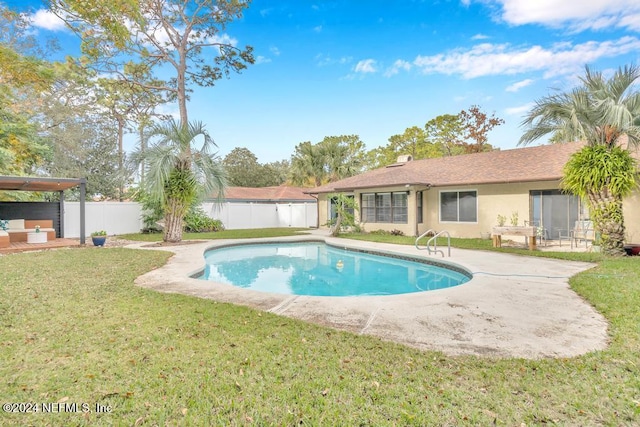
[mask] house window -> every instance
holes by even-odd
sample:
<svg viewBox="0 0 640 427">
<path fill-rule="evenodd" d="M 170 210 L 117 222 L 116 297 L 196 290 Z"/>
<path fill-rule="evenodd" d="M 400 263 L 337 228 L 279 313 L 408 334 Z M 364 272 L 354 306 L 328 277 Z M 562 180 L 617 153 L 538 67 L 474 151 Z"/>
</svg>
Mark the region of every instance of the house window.
<svg viewBox="0 0 640 427">
<path fill-rule="evenodd" d="M 331 222 L 333 223 L 336 219 L 338 214 L 337 209 L 337 199 L 333 196 L 330 200 L 330 208 L 329 217 Z M 352 208 L 347 208 L 346 211 L 352 215 L 354 214 L 354 209 Z M 354 197 L 353 195 L 349 195 L 346 197 L 353 199 Z"/>
<path fill-rule="evenodd" d="M 440 192 L 440 222 L 477 222 L 477 191 L 454 191 L 450 192 Z"/>
<path fill-rule="evenodd" d="M 400 193 L 392 193 L 392 211 L 393 223 L 407 223 L 407 193 L 404 192 Z"/>
<path fill-rule="evenodd" d="M 376 209 L 375 222 L 386 223 L 391 223 L 391 193 L 379 193 L 375 195 L 376 199 L 375 205 Z"/>
<path fill-rule="evenodd" d="M 362 194 L 361 201 L 361 213 L 363 222 L 374 223 L 407 223 L 407 192 L 398 192 L 392 193 L 370 193 Z"/>
<path fill-rule="evenodd" d="M 375 222 L 375 194 L 362 194 L 361 205 L 361 211 L 362 221 L 366 223 L 369 222 Z"/>
<path fill-rule="evenodd" d="M 416 209 L 417 209 L 416 213 L 417 223 L 423 223 L 423 192 L 421 191 L 417 191 L 416 194 Z"/>
</svg>

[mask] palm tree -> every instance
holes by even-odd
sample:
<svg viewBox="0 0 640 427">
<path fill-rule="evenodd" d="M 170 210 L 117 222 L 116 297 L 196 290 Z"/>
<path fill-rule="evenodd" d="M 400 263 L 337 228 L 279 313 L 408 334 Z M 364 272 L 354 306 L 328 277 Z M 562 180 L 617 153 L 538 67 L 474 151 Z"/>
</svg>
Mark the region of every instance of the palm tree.
<svg viewBox="0 0 640 427">
<path fill-rule="evenodd" d="M 150 132 L 150 137 L 159 137 L 158 143 L 140 153 L 136 153 L 135 157 L 139 164 L 144 161 L 146 176 L 144 190 L 163 207 L 165 221 L 163 241 L 168 242 L 177 242 L 182 241 L 183 219 L 189 209 L 201 196 L 215 194 L 221 199 L 226 187 L 226 173 L 211 150 L 216 145 L 200 122 L 184 124 L 173 120 L 153 127 Z M 203 140 L 202 148 L 197 149 L 191 145 L 201 136 Z"/>
<path fill-rule="evenodd" d="M 636 187 L 637 165 L 627 148 L 639 146 L 640 138 L 640 93 L 632 87 L 640 77 L 640 69 L 635 66 L 628 66 L 617 70 L 610 79 L 605 79 L 601 72 L 593 72 L 587 66 L 585 76 L 580 78 L 583 85 L 567 93 L 558 94 L 539 99 L 521 124 L 529 128 L 520 139 L 520 144 L 527 144 L 545 135 L 552 133 L 553 140 L 571 141 L 584 140 L 587 145 L 572 156 L 565 166 L 562 184 L 564 189 L 581 197 L 588 203 L 596 232 L 600 233 L 603 252 L 613 255 L 623 255 L 625 228 L 621 201 Z M 622 146 L 626 138 L 627 147 Z"/>
<path fill-rule="evenodd" d="M 291 169 L 290 174 L 291 180 L 294 185 L 306 186 L 310 184 L 317 186 L 322 185 L 326 175 L 325 168 L 325 158 L 323 153 L 319 146 L 307 141 L 299 144 L 295 148 L 295 152 L 291 159 Z"/>
<path fill-rule="evenodd" d="M 363 168 L 365 154 L 364 145 L 356 135 L 347 135 L 349 136 L 326 137 L 320 142 L 314 145 L 310 142 L 304 142 L 297 145 L 294 154 L 291 159 L 290 179 L 294 185 L 307 185 L 311 183 L 316 186 L 358 174 Z"/>
</svg>

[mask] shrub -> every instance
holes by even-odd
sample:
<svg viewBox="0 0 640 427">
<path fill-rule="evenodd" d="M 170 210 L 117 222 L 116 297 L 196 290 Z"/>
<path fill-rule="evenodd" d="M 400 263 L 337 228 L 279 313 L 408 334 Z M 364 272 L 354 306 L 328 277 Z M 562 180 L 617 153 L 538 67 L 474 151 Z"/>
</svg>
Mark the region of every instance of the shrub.
<svg viewBox="0 0 640 427">
<path fill-rule="evenodd" d="M 161 228 L 156 223 L 164 218 L 163 210 L 160 202 L 152 198 L 142 190 L 139 190 L 134 193 L 134 200 L 138 201 L 142 206 L 142 218 L 144 225 L 142 232 L 145 233 L 150 233 L 161 232 Z"/>
<path fill-rule="evenodd" d="M 224 226 L 220 220 L 214 219 L 207 216 L 203 209 L 199 207 L 192 207 L 187 214 L 184 220 L 184 231 L 189 232 L 194 232 L 198 233 L 203 232 L 215 232 L 224 230 Z"/>
</svg>

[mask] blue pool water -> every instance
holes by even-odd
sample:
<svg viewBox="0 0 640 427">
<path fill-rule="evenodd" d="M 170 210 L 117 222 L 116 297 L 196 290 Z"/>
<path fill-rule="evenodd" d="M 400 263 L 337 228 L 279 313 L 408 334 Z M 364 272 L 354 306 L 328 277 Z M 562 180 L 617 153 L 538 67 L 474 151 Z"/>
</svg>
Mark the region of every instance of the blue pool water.
<svg viewBox="0 0 640 427">
<path fill-rule="evenodd" d="M 424 263 L 337 248 L 321 243 L 300 243 L 254 244 L 231 246 L 210 250 L 205 253 L 206 266 L 201 279 L 234 285 L 240 287 L 260 291 L 285 294 L 324 296 L 349 296 L 401 294 L 447 288 L 467 282 L 471 277 L 457 271 Z"/>
</svg>

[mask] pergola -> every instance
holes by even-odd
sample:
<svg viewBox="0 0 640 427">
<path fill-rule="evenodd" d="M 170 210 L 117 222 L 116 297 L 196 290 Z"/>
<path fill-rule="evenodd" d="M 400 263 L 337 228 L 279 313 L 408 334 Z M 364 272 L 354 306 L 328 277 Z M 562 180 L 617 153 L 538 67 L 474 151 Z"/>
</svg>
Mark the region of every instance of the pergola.
<svg viewBox="0 0 640 427">
<path fill-rule="evenodd" d="M 64 236 L 64 191 L 72 188 L 79 187 L 80 191 L 80 243 L 85 245 L 85 207 L 86 185 L 86 178 L 81 178 L 77 179 L 69 178 L 35 177 L 0 176 L 0 190 L 17 191 L 54 192 L 59 192 L 60 202 L 59 201 L 60 216 L 60 228 L 61 236 Z"/>
</svg>

